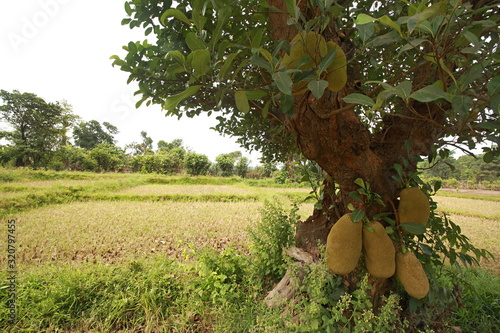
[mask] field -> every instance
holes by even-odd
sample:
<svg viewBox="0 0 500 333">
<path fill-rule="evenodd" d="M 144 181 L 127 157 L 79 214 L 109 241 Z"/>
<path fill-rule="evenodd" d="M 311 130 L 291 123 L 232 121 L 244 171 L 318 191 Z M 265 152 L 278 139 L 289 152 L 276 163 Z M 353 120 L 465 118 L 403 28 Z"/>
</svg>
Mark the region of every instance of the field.
<svg viewBox="0 0 500 333">
<path fill-rule="evenodd" d="M 16 219 L 16 263 L 20 281 L 29 281 L 32 274 L 42 274 L 53 277 L 54 271 L 67 270 L 86 271 L 90 267 L 113 267 L 120 269 L 134 263 L 156 262 L 159 257 L 179 263 L 194 263 L 205 250 L 220 253 L 232 251 L 245 255 L 250 255 L 248 230 L 260 220 L 265 201 L 274 201 L 288 207 L 306 197 L 310 190 L 305 188 L 280 187 L 268 181 L 249 181 L 232 178 L 227 179 L 201 177 L 195 178 L 136 175 L 100 175 L 80 173 L 58 173 L 27 171 L 12 173 L 8 170 L 0 170 L 1 187 L 0 204 L 2 219 L 6 221 Z M 471 240 L 476 247 L 484 248 L 500 259 L 500 198 L 486 194 L 469 194 L 465 197 L 460 197 L 453 193 L 444 191 L 434 199 L 439 203 L 439 209 L 450 214 L 451 218 Z M 500 274 L 499 260 L 491 260 L 481 264 L 496 276 Z M 3 222 L 0 231 L 0 248 L 7 249 L 7 224 Z M 298 215 L 305 219 L 312 210 L 312 203 L 301 203 Z M 1 255 L 0 265 L 7 268 L 7 256 Z"/>
</svg>

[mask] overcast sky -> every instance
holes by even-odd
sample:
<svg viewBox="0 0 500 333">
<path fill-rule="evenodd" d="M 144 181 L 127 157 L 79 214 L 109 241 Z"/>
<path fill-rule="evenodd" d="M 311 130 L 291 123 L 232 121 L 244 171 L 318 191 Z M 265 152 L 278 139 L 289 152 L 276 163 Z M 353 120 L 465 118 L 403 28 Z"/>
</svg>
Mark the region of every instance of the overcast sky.
<svg viewBox="0 0 500 333">
<path fill-rule="evenodd" d="M 163 112 L 159 106 L 135 108 L 136 97 L 132 96 L 137 86 L 126 84 L 128 75 L 117 67 L 112 67 L 111 55 L 125 55 L 121 47 L 131 41 L 146 39 L 138 29 L 131 30 L 126 26 L 121 26 L 121 20 L 127 16 L 124 10 L 124 0 L 33 0 L 11 1 L 0 1 L 0 89 L 33 93 L 49 102 L 67 100 L 73 107 L 73 111 L 84 120 L 106 121 L 118 127 L 120 132 L 116 137 L 119 146 L 123 147 L 128 143 L 140 140 L 140 132 L 144 130 L 153 138 L 155 145 L 160 140 L 171 141 L 177 138 L 183 139 L 185 145 L 196 152 L 206 154 L 213 162 L 218 154 L 240 150 L 256 164 L 259 154 L 246 152 L 235 143 L 235 138 L 223 137 L 209 128 L 216 124 L 215 117 L 210 118 L 202 116 L 193 119 L 165 117 Z"/>
</svg>

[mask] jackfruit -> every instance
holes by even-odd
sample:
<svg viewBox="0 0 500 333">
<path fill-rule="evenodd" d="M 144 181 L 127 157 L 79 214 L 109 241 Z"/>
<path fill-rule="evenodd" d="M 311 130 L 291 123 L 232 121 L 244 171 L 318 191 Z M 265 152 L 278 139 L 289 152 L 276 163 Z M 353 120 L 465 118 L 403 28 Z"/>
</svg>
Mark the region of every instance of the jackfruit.
<svg viewBox="0 0 500 333">
<path fill-rule="evenodd" d="M 326 246 L 326 262 L 330 270 L 335 274 L 344 275 L 353 271 L 357 264 L 362 252 L 362 222 L 353 223 L 352 221 L 351 214 L 345 214 L 334 224 L 329 233 Z"/>
<path fill-rule="evenodd" d="M 373 229 L 373 232 L 363 227 L 362 234 L 363 250 L 365 258 L 365 264 L 368 271 L 374 278 L 388 278 L 394 275 L 396 267 L 395 260 L 395 248 L 383 225 L 377 221 L 372 221 L 367 225 Z"/>
<path fill-rule="evenodd" d="M 328 73 L 326 79 L 329 83 L 328 88 L 333 91 L 336 92 L 340 91 L 346 85 L 347 81 L 346 58 L 344 51 L 336 43 L 332 41 L 327 41 L 327 51 L 329 52 L 334 49 L 336 49 L 335 53 L 335 57 L 333 61 L 327 69 Z"/>
<path fill-rule="evenodd" d="M 308 32 L 304 31 L 294 37 L 291 42 L 290 54 L 285 54 L 280 64 L 288 69 L 298 68 L 297 66 L 305 57 L 309 56 L 310 60 L 299 67 L 302 70 L 308 70 L 316 67 L 327 52 L 327 44 L 325 38 L 321 35 L 313 31 Z"/>
<path fill-rule="evenodd" d="M 418 223 L 426 226 L 428 220 L 430 215 L 430 205 L 429 201 L 427 197 L 423 191 L 417 187 L 410 187 L 402 190 L 400 194 L 400 201 L 398 209 L 399 217 L 400 224 L 409 223 Z"/>
<path fill-rule="evenodd" d="M 428 293 L 430 287 L 428 279 L 418 258 L 411 252 L 402 253 L 400 250 L 396 254 L 396 275 L 407 293 L 411 296 L 418 299 L 424 298 Z"/>
</svg>

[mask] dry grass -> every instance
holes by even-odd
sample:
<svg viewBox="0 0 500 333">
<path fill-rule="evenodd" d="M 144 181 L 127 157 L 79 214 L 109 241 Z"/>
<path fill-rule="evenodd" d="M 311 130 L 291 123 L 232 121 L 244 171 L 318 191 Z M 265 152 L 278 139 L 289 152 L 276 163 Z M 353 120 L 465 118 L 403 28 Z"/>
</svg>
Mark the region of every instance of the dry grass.
<svg viewBox="0 0 500 333">
<path fill-rule="evenodd" d="M 302 194 L 306 197 L 310 191 L 309 189 L 299 188 L 278 188 L 256 187 L 232 185 L 174 185 L 152 184 L 150 185 L 142 185 L 122 190 L 116 193 L 125 194 L 148 195 L 174 194 L 189 195 L 218 194 L 231 194 L 240 195 L 251 194 L 267 196 L 274 194 L 282 195 L 287 193 Z"/>
<path fill-rule="evenodd" d="M 49 206 L 17 215 L 18 264 L 32 264 L 56 261 L 62 263 L 74 261 L 99 262 L 111 263 L 132 258 L 142 258 L 160 253 L 170 257 L 184 258 L 189 255 L 191 249 L 206 246 L 222 249 L 231 244 L 237 248 L 245 249 L 247 245 L 247 228 L 259 218 L 262 204 L 258 202 L 219 203 L 209 202 L 88 202 Z"/>
<path fill-rule="evenodd" d="M 117 193 L 124 194 L 149 195 L 173 194 L 192 195 L 215 194 L 235 194 L 237 195 L 252 194 L 256 193 L 253 190 L 232 185 L 164 185 L 155 184 L 151 185 L 143 185 L 118 191 Z"/>
<path fill-rule="evenodd" d="M 500 202 L 473 199 L 452 197 L 447 197 L 438 196 L 434 197 L 438 204 L 438 210 L 443 211 L 449 213 L 473 216 L 492 219 L 500 220 Z"/>
<path fill-rule="evenodd" d="M 482 262 L 482 266 L 492 269 L 496 275 L 500 274 L 500 224 L 498 220 L 452 214 L 449 218 L 461 227 L 462 233 L 468 237 L 473 245 L 479 248 L 489 250 L 496 258 L 487 262 Z"/>
</svg>

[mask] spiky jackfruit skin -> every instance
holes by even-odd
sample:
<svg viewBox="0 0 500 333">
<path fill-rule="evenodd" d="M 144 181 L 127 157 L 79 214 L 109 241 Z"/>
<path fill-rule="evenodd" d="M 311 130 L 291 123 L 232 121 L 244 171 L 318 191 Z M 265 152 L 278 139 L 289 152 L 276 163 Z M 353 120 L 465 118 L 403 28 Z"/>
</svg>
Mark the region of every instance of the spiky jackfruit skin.
<svg viewBox="0 0 500 333">
<path fill-rule="evenodd" d="M 327 69 L 328 73 L 326 79 L 328 82 L 328 88 L 333 91 L 337 92 L 344 88 L 347 82 L 346 57 L 344 52 L 341 47 L 334 42 L 330 40 L 327 44 L 327 48 L 328 52 L 335 49 L 335 57 L 333 61 Z"/>
<path fill-rule="evenodd" d="M 352 223 L 351 214 L 346 214 L 339 219 L 330 230 L 327 240 L 326 249 L 326 261 L 327 265 L 332 272 L 336 274 L 343 275 L 347 274 L 353 271 L 357 264 L 362 252 L 362 222 Z"/>
<path fill-rule="evenodd" d="M 429 219 L 430 213 L 430 204 L 428 199 L 424 192 L 420 188 L 416 187 L 411 187 L 402 190 L 400 194 L 400 201 L 398 209 L 399 219 L 401 224 L 408 223 L 418 223 L 426 226 Z"/>
<path fill-rule="evenodd" d="M 411 252 L 402 253 L 400 250 L 396 254 L 396 275 L 407 293 L 414 298 L 421 299 L 427 296 L 430 287 L 429 282 L 421 263 L 415 255 Z"/>
<path fill-rule="evenodd" d="M 363 227 L 362 234 L 363 249 L 365 260 L 365 264 L 368 271 L 374 278 L 388 278 L 394 275 L 396 267 L 395 258 L 395 249 L 393 243 L 382 224 L 377 221 L 372 221 L 367 225 L 373 229 L 373 232 Z"/>
</svg>

